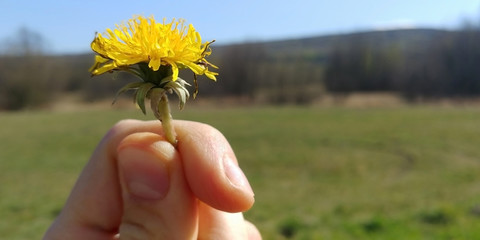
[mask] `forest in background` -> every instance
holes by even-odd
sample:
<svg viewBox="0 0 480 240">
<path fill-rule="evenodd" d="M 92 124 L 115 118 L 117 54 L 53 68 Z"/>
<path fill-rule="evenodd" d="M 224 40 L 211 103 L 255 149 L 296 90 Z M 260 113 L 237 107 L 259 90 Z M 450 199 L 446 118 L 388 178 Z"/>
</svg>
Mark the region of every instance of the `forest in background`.
<svg viewBox="0 0 480 240">
<path fill-rule="evenodd" d="M 405 29 L 363 32 L 267 42 L 250 42 L 226 45 L 212 44 L 213 53 L 208 60 L 218 66 L 219 77 L 217 84 L 203 77 L 199 78 L 200 96 L 231 97 L 245 99 L 251 103 L 274 104 L 309 104 L 327 95 L 346 96 L 351 93 L 366 92 L 389 92 L 397 94 L 412 102 L 424 99 L 461 98 L 480 97 L 480 29 L 475 26 L 467 26 L 457 30 L 421 29 Z M 5 42 L 0 52 L 0 110 L 17 110 L 44 107 L 68 94 L 76 94 L 82 96 L 82 101 L 89 102 L 107 98 L 112 99 L 116 91 L 127 82 L 136 81 L 132 75 L 120 73 L 91 77 L 88 70 L 93 63 L 93 53 L 70 55 L 49 55 L 42 36 L 28 29 L 20 29 L 12 41 Z M 180 76 L 191 83 L 194 76 L 188 71 L 184 71 Z"/>
</svg>

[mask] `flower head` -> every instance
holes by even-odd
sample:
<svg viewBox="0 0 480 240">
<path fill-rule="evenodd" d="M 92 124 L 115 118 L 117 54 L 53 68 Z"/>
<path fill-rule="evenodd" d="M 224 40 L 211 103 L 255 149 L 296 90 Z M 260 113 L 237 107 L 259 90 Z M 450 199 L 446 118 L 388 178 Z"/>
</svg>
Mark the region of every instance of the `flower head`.
<svg viewBox="0 0 480 240">
<path fill-rule="evenodd" d="M 215 81 L 217 73 L 210 71 L 209 67 L 218 68 L 205 60 L 211 53 L 210 44 L 214 41 L 202 43 L 200 35 L 191 24 L 187 27 L 183 20 L 159 23 L 152 17 L 148 18 L 138 16 L 121 25 L 116 25 L 116 30 L 107 29 L 105 34 L 97 33 L 91 44 L 92 50 L 97 53 L 94 64 L 90 69 L 91 75 L 99 75 L 107 72 L 118 71 L 123 71 L 131 73 L 139 77 L 142 81 L 128 84 L 118 91 L 117 95 L 131 89 L 135 91 L 135 101 L 145 114 L 145 99 L 149 98 L 153 107 L 157 105 L 156 101 L 165 94 L 175 92 L 180 100 L 180 107 L 182 109 L 190 94 L 184 86 L 189 85 L 185 80 L 179 78 L 179 69 L 187 68 L 194 72 L 195 96 L 198 90 L 196 75 L 203 75 Z M 160 119 L 158 111 L 154 110 L 155 115 Z"/>
<path fill-rule="evenodd" d="M 173 81 L 177 81 L 179 69 L 186 68 L 190 69 L 197 75 L 204 75 L 215 81 L 217 73 L 209 71 L 208 66 L 216 67 L 208 62 L 205 58 L 211 54 L 209 46 L 212 42 L 208 42 L 202 43 L 200 35 L 191 24 L 187 27 L 182 20 L 178 21 L 174 20 L 169 23 L 157 23 L 153 17 L 147 18 L 142 16 L 138 16 L 121 25 L 117 25 L 115 30 L 107 29 L 106 34 L 97 33 L 95 38 L 91 44 L 92 50 L 98 54 L 95 59 L 95 63 L 90 70 L 93 76 L 116 70 L 128 70 L 137 64 L 146 63 L 151 70 L 158 71 L 162 65 L 171 67 Z"/>
</svg>

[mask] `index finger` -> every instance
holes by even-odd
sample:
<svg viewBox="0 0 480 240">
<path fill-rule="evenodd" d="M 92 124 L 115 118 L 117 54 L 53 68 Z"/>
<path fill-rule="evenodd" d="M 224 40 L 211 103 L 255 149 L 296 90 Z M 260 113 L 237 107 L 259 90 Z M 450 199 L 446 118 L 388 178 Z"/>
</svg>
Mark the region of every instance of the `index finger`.
<svg viewBox="0 0 480 240">
<path fill-rule="evenodd" d="M 237 159 L 230 145 L 223 135 L 216 129 L 208 125 L 196 122 L 182 121 L 175 121 L 175 127 L 178 137 L 178 151 L 180 152 L 184 167 L 185 174 L 190 187 L 196 196 L 205 203 L 219 210 L 230 212 L 238 212 L 247 210 L 254 204 L 254 193 L 249 183 L 242 170 L 239 168 Z"/>
</svg>

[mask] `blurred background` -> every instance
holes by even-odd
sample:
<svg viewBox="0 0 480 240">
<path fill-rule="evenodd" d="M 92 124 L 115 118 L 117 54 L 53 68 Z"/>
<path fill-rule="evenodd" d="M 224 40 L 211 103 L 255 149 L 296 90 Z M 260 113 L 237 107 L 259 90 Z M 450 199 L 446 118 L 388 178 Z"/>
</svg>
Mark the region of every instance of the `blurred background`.
<svg viewBox="0 0 480 240">
<path fill-rule="evenodd" d="M 330 96 L 338 96 L 334 100 L 342 101 L 349 93 L 387 92 L 399 96 L 402 100 L 415 101 L 429 99 L 476 97 L 480 92 L 479 44 L 480 4 L 476 1 L 396 1 L 386 3 L 347 1 L 328 3 L 313 1 L 302 1 L 295 5 L 270 2 L 243 2 L 225 3 L 220 1 L 204 3 L 194 1 L 175 4 L 164 1 L 141 1 L 134 4 L 127 1 L 103 1 L 69 2 L 43 1 L 35 3 L 5 0 L 0 2 L 2 13 L 0 40 L 0 110 L 15 110 L 50 107 L 73 93 L 78 101 L 88 101 L 109 98 L 130 76 L 121 76 L 114 81 L 110 75 L 91 79 L 86 69 L 92 64 L 94 58 L 89 46 L 96 32 L 102 32 L 129 19 L 136 14 L 153 15 L 158 19 L 184 18 L 195 26 L 205 41 L 216 40 L 211 61 L 220 66 L 220 81 L 213 87 L 209 81 L 201 88 L 203 96 L 232 97 L 253 103 L 282 104 L 310 104 L 325 100 Z"/>
<path fill-rule="evenodd" d="M 114 106 L 110 104 L 117 90 L 134 77 L 123 74 L 108 74 L 92 78 L 88 71 L 94 56 L 89 46 L 95 35 L 140 14 L 166 20 L 182 18 L 194 25 L 204 41 L 215 40 L 209 61 L 219 67 L 218 83 L 201 77 L 199 98 L 188 103 L 184 111 L 174 111 L 174 118 L 187 119 L 209 123 L 223 132 L 231 143 L 256 193 L 257 203 L 245 216 L 257 225 L 266 239 L 480 239 L 480 91 L 480 2 L 471 0 L 443 1 L 372 1 L 339 0 L 335 1 L 299 0 L 295 2 L 261 1 L 92 1 L 51 1 L 0 0 L 0 171 L 0 239 L 39 239 L 61 209 L 75 180 L 99 139 L 117 121 L 124 118 L 154 119 L 152 115 L 143 116 L 134 107 L 128 94 Z M 184 72 L 182 77 L 191 82 L 192 74 Z"/>
</svg>

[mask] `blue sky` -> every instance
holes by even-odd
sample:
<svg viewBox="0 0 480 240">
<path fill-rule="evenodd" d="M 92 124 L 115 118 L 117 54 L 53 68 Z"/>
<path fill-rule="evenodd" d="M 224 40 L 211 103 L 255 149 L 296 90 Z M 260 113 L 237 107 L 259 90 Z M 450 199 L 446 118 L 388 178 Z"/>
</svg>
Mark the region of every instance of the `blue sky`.
<svg viewBox="0 0 480 240">
<path fill-rule="evenodd" d="M 293 0 L 289 1 L 257 0 L 198 0 L 194 1 L 154 0 L 105 0 L 65 0 L 61 1 L 47 0 L 30 1 L 26 0 L 0 0 L 0 43 L 6 39 L 12 39 L 19 28 L 24 27 L 42 34 L 48 43 L 51 51 L 55 53 L 76 53 L 89 51 L 89 44 L 96 31 L 100 32 L 130 18 L 135 14 L 152 15 L 157 19 L 185 18 L 188 23 L 192 23 L 205 40 L 217 39 L 217 44 L 225 44 L 233 42 L 268 40 L 351 32 L 359 30 L 392 28 L 393 27 L 420 27 L 453 28 L 460 25 L 463 19 L 480 20 L 480 1 L 468 0 L 329 0 Z"/>
</svg>

